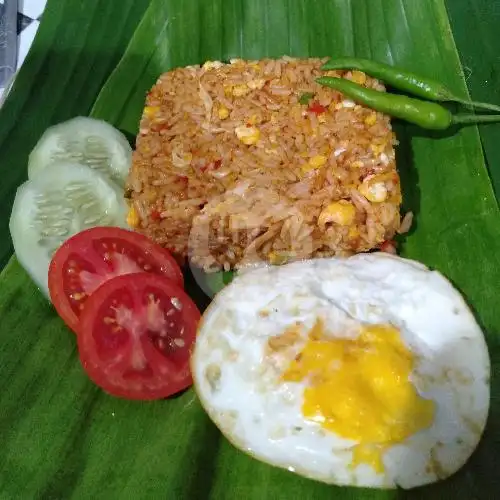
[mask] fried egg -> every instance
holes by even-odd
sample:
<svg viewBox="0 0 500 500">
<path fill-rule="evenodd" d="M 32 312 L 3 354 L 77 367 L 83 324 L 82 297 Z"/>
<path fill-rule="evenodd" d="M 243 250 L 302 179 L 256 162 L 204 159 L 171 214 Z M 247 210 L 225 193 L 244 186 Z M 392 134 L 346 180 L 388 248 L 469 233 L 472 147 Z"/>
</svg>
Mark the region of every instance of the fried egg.
<svg viewBox="0 0 500 500">
<path fill-rule="evenodd" d="M 203 316 L 192 358 L 192 368 L 197 394 L 210 418 L 236 447 L 260 460 L 310 478 L 333 484 L 385 488 L 412 488 L 447 478 L 464 464 L 476 447 L 484 430 L 489 408 L 490 361 L 483 334 L 461 295 L 441 274 L 413 261 L 382 253 L 344 258 L 320 259 L 252 270 L 240 275 L 218 295 Z"/>
</svg>

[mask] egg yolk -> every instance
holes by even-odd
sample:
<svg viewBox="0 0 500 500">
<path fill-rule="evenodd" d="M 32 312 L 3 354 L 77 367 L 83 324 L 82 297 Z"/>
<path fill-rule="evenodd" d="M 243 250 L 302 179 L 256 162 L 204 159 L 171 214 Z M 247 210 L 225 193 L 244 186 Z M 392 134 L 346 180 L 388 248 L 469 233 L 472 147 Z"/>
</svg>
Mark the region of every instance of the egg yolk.
<svg viewBox="0 0 500 500">
<path fill-rule="evenodd" d="M 357 441 L 357 445 L 353 449 L 352 467 L 366 462 L 378 472 L 383 472 L 382 453 L 390 446 L 403 441 L 413 434 L 430 426 L 434 417 L 434 402 L 421 397 L 409 378 L 414 366 L 414 357 L 402 340 L 399 330 L 389 325 L 373 325 L 362 328 L 359 336 L 354 339 L 333 339 L 325 334 L 322 322 L 318 320 L 309 333 L 308 340 L 300 354 L 292 361 L 283 375 L 283 380 L 292 382 L 307 381 L 302 409 L 304 417 L 320 424 L 324 428 L 335 433 L 340 437 Z"/>
</svg>

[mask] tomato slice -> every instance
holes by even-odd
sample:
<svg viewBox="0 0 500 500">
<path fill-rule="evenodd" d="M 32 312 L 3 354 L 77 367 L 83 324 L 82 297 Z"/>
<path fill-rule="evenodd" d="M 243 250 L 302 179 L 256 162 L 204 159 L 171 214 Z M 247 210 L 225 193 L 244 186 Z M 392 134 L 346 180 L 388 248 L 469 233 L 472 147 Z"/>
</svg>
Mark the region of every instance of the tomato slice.
<svg viewBox="0 0 500 500">
<path fill-rule="evenodd" d="M 192 384 L 189 362 L 198 324 L 200 319 L 200 313 L 194 303 L 179 286 L 162 276 L 149 273 L 136 273 L 116 277 L 104 283 L 90 296 L 81 315 L 80 330 L 77 339 L 81 363 L 91 380 L 111 395 L 128 399 L 147 400 L 165 398 L 186 388 Z"/>
<path fill-rule="evenodd" d="M 78 333 L 80 315 L 89 296 L 104 282 L 116 276 L 144 271 L 162 275 L 183 288 L 183 277 L 180 267 L 170 253 L 144 236 L 129 230 L 113 227 L 96 227 L 81 232 L 70 238 L 56 251 L 50 265 L 48 281 L 51 300 L 60 316 L 73 331 Z"/>
</svg>

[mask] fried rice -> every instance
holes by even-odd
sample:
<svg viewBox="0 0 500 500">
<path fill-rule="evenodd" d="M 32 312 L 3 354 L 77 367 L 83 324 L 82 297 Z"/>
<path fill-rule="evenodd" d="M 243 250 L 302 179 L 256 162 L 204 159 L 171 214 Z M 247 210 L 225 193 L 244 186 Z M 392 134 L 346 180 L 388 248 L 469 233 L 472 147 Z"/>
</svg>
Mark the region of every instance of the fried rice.
<svg viewBox="0 0 500 500">
<path fill-rule="evenodd" d="M 265 59 L 257 61 L 232 60 L 228 65 L 216 62 L 176 69 L 161 75 L 147 96 L 129 177 L 127 194 L 130 203 L 129 224 L 163 246 L 208 271 L 225 270 L 262 261 L 277 264 L 300 259 L 357 253 L 372 249 L 391 239 L 400 226 L 401 193 L 394 152 L 395 139 L 389 117 L 354 103 L 335 91 L 316 84 L 314 78 L 326 74 L 319 69 L 325 60 L 282 58 L 278 60 Z M 384 91 L 382 84 L 359 71 L 326 73 L 350 79 L 362 85 Z"/>
</svg>

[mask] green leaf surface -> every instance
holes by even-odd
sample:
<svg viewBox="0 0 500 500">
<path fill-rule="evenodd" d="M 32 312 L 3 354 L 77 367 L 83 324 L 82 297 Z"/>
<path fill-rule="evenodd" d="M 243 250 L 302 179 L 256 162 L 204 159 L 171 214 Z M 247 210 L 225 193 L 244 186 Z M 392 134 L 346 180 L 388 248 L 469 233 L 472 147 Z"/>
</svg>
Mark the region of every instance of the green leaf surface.
<svg viewBox="0 0 500 500">
<path fill-rule="evenodd" d="M 485 438 L 466 468 L 444 483 L 410 492 L 365 490 L 327 486 L 260 463 L 233 448 L 207 419 L 191 389 L 172 400 L 150 403 L 127 402 L 104 395 L 86 379 L 77 360 L 74 339 L 13 259 L 0 275 L 0 377 L 1 411 L 0 498 L 159 498 L 264 499 L 293 498 L 316 499 L 420 498 L 489 499 L 500 489 L 500 342 L 496 287 L 500 281 L 499 210 L 482 153 L 478 128 L 470 127 L 451 134 L 428 134 L 414 128 L 398 125 L 398 162 L 403 181 L 405 207 L 416 213 L 416 226 L 404 243 L 404 255 L 420 260 L 446 274 L 461 289 L 486 331 L 493 365 L 491 414 Z M 468 26 L 458 21 L 454 40 L 443 0 L 153 0 L 144 16 L 134 0 L 95 0 L 78 9 L 77 0 L 51 0 L 33 51 L 0 117 L 0 167 L 8 182 L 0 184 L 3 215 L 7 216 L 14 186 L 24 177 L 27 153 L 46 125 L 89 109 L 105 75 L 110 72 L 135 24 L 140 23 L 119 63 L 106 82 L 92 110 L 92 115 L 107 120 L 134 137 L 147 91 L 161 73 L 173 67 L 219 59 L 289 55 L 304 56 L 362 56 L 400 65 L 443 81 L 466 98 L 467 89 L 455 42 L 467 38 Z M 118 24 L 104 13 L 119 12 L 130 31 L 123 30 L 110 53 L 104 33 L 113 31 Z M 469 12 L 473 1 L 451 0 L 446 4 L 455 21 L 460 12 Z M 483 63 L 466 54 L 480 54 L 480 49 L 463 48 L 474 72 Z M 479 95 L 472 84 L 473 98 L 489 101 L 490 95 Z M 56 57 L 50 69 L 40 62 Z M 484 40 L 496 41 L 493 30 Z M 62 24 L 63 19 L 72 20 L 69 29 Z M 93 60 L 100 61 L 93 75 Z"/>
<path fill-rule="evenodd" d="M 451 22 L 454 29 L 455 40 L 459 50 L 468 86 L 474 98 L 478 100 L 485 99 L 496 104 L 500 104 L 500 44 L 498 40 L 498 30 L 500 26 L 500 2 L 488 0 L 468 0 L 456 2 L 451 1 L 447 2 L 447 6 Z M 481 137 L 490 173 L 497 198 L 500 196 L 500 150 L 498 146 L 498 139 L 500 135 L 500 125 L 490 125 L 480 127 Z"/>
<path fill-rule="evenodd" d="M 8 218 L 17 186 L 27 178 L 27 156 L 45 129 L 51 125 L 80 114 L 87 115 L 104 82 L 121 57 L 126 46 L 150 1 L 146 0 L 124 0 L 116 1 L 88 0 L 84 2 L 77 0 L 49 0 L 33 45 L 16 79 L 12 90 L 0 111 L 0 166 L 2 174 L 0 185 L 0 259 L 0 269 L 12 253 L 8 229 Z"/>
</svg>

